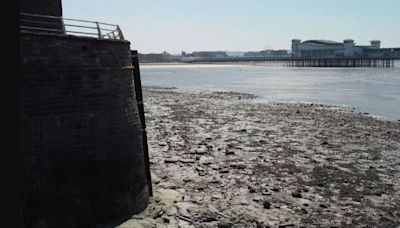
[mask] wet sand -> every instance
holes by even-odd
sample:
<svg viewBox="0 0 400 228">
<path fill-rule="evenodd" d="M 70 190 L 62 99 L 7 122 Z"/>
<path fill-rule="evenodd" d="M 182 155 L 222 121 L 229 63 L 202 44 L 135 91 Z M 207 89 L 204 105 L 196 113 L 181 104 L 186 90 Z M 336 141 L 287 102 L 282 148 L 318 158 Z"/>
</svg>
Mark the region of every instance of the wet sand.
<svg viewBox="0 0 400 228">
<path fill-rule="evenodd" d="M 400 226 L 400 122 L 381 120 L 340 107 L 324 106 L 315 104 L 255 103 L 253 95 L 233 93 L 209 93 L 199 94 L 177 93 L 173 89 L 147 88 L 143 90 L 154 196 L 144 212 L 123 223 L 118 227 L 392 227 Z"/>
</svg>

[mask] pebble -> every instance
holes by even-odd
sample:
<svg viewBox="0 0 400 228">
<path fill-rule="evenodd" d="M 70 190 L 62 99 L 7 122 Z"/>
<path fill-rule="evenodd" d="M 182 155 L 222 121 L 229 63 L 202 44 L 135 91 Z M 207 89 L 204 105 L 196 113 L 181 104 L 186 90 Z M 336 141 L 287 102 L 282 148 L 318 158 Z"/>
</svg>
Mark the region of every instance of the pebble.
<svg viewBox="0 0 400 228">
<path fill-rule="evenodd" d="M 295 198 L 302 198 L 302 196 L 300 192 L 292 192 L 292 196 Z"/>
<path fill-rule="evenodd" d="M 327 208 L 329 207 L 325 204 L 320 204 L 319 206 L 322 208 Z"/>
<path fill-rule="evenodd" d="M 222 219 L 224 220 L 219 221 L 218 226 L 218 228 L 230 228 L 232 227 L 232 223 L 228 220 L 226 219 Z"/>
<path fill-rule="evenodd" d="M 205 147 L 202 147 L 195 149 L 195 152 L 198 154 L 203 154 L 207 153 L 207 148 Z"/>
<path fill-rule="evenodd" d="M 171 157 L 173 158 L 165 158 L 164 162 L 167 163 L 175 163 L 179 161 L 177 158 Z"/>
<path fill-rule="evenodd" d="M 264 199 L 263 206 L 265 209 L 270 209 L 271 205 L 269 201 L 265 200 Z"/>
<path fill-rule="evenodd" d="M 229 173 L 229 169 L 225 168 L 221 169 L 220 168 L 219 173 Z"/>
<path fill-rule="evenodd" d="M 255 187 L 253 186 L 249 186 L 248 188 L 250 193 L 255 193 L 257 191 Z"/>
<path fill-rule="evenodd" d="M 286 224 L 282 224 L 278 225 L 278 228 L 295 227 L 293 226 L 296 226 L 292 223 L 284 223 Z"/>
<path fill-rule="evenodd" d="M 183 158 L 179 159 L 180 162 L 185 163 L 192 163 L 196 162 L 192 159 L 186 159 Z"/>
</svg>

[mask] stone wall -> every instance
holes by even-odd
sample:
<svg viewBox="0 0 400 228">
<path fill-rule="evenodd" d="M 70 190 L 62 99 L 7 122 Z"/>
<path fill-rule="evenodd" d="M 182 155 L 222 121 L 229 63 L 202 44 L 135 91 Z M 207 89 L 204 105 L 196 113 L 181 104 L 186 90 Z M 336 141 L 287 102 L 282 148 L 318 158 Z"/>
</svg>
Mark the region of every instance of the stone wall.
<svg viewBox="0 0 400 228">
<path fill-rule="evenodd" d="M 20 13 L 25 13 L 38 15 L 51 16 L 62 17 L 62 7 L 61 0 L 20 0 Z M 57 33 L 61 34 L 64 33 L 61 19 L 55 18 L 46 18 L 33 16 L 21 15 L 20 18 L 20 24 L 25 31 L 39 31 L 36 29 L 27 28 L 29 27 L 46 29 L 50 29 L 52 33 Z"/>
<path fill-rule="evenodd" d="M 144 209 L 148 201 L 148 191 L 144 165 L 140 120 L 135 100 L 129 42 L 121 41 L 101 40 L 58 35 L 42 35 L 22 33 L 20 42 L 21 68 L 20 107 L 20 118 L 21 148 L 24 160 L 22 207 L 22 214 L 25 227 L 92 227 L 126 218 Z"/>
<path fill-rule="evenodd" d="M 20 12 L 33 14 L 46 15 L 62 17 L 62 5 L 61 0 L 20 0 Z"/>
</svg>

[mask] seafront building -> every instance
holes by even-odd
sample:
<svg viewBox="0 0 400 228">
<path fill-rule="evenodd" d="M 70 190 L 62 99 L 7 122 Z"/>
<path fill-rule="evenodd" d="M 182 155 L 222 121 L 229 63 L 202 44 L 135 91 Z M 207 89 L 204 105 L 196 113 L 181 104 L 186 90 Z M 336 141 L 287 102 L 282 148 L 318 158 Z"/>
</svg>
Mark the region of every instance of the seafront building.
<svg viewBox="0 0 400 228">
<path fill-rule="evenodd" d="M 346 39 L 342 42 L 333 41 L 329 40 L 309 40 L 301 42 L 301 39 L 292 39 L 292 57 L 307 58 L 307 57 L 318 58 L 324 58 L 347 57 L 400 57 L 400 48 L 381 48 L 381 40 L 374 40 L 370 41 L 370 45 L 356 45 L 353 39 Z"/>
</svg>

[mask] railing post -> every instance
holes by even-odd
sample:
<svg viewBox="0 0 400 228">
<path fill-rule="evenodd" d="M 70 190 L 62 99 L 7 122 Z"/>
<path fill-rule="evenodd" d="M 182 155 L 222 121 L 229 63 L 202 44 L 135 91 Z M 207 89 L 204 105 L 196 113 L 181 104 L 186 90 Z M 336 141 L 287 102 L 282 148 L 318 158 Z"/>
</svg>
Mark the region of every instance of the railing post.
<svg viewBox="0 0 400 228">
<path fill-rule="evenodd" d="M 150 165 L 148 148 L 147 137 L 145 119 L 143 102 L 141 81 L 139 65 L 138 58 L 138 53 L 136 50 L 132 50 L 134 51 L 131 51 L 131 57 L 133 69 L 133 75 L 135 90 L 135 95 L 137 103 L 140 118 L 142 130 L 142 140 L 144 155 L 145 167 L 149 193 L 150 196 L 153 196 L 153 193 L 151 179 Z"/>
<path fill-rule="evenodd" d="M 100 39 L 102 39 L 102 36 L 100 27 L 99 22 L 95 22 L 97 27 L 98 33 L 99 40 Z"/>
<path fill-rule="evenodd" d="M 60 19 L 61 20 L 63 33 L 66 34 L 66 30 L 64 22 L 64 20 L 61 16 Z"/>
<path fill-rule="evenodd" d="M 117 25 L 117 29 L 119 36 L 121 40 L 124 40 L 124 38 L 121 30 L 119 26 L 120 25 Z"/>
</svg>

